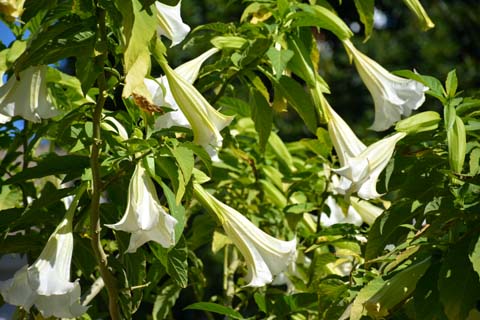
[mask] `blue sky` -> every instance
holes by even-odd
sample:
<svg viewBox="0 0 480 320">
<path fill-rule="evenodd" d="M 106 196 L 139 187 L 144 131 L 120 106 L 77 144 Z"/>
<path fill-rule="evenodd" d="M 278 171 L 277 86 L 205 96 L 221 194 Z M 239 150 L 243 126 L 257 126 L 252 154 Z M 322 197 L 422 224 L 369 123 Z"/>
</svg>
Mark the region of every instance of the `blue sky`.
<svg viewBox="0 0 480 320">
<path fill-rule="evenodd" d="M 0 41 L 7 46 L 14 40 L 15 40 L 15 38 L 13 34 L 10 30 L 3 22 L 4 21 L 0 21 Z"/>
</svg>

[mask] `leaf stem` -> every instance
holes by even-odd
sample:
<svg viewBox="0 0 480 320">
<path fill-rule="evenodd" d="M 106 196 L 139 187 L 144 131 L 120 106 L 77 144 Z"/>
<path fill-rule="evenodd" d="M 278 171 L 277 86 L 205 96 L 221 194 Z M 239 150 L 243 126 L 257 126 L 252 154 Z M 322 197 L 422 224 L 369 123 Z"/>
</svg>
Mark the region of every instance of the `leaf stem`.
<svg viewBox="0 0 480 320">
<path fill-rule="evenodd" d="M 102 112 L 106 99 L 106 89 L 107 87 L 104 70 L 98 76 L 97 81 L 99 92 L 93 115 L 93 141 L 91 149 L 92 190 L 90 225 L 91 244 L 99 267 L 100 273 L 108 293 L 109 301 L 109 310 L 111 319 L 117 320 L 121 319 L 118 303 L 118 298 L 119 294 L 116 281 L 111 271 L 108 267 L 108 260 L 101 243 L 100 234 L 101 230 L 100 217 L 100 200 L 102 188 L 102 184 L 100 171 L 101 135 L 101 130 L 100 126 L 101 122 Z M 97 5 L 96 11 L 98 27 L 97 34 L 97 50 L 101 50 L 101 54 L 96 59 L 96 63 L 103 69 L 107 53 L 106 42 L 106 11 Z"/>
</svg>

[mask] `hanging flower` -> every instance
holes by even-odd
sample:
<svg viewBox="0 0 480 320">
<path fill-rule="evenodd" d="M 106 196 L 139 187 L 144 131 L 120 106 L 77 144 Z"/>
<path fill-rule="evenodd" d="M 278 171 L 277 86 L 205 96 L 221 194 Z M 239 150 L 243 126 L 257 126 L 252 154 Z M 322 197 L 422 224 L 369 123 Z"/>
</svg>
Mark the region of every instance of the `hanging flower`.
<svg viewBox="0 0 480 320">
<path fill-rule="evenodd" d="M 24 10 L 23 8 L 25 0 L 0 0 L 0 12 L 7 20 L 12 21 L 20 17 L 22 14 Z"/>
<path fill-rule="evenodd" d="M 406 79 L 393 75 L 376 62 L 356 49 L 349 39 L 343 42 L 353 59 L 360 76 L 373 97 L 375 109 L 375 119 L 373 125 L 369 128 L 376 131 L 382 131 L 388 129 L 397 121 L 401 119 L 401 116 L 409 116 L 413 110 L 417 109 L 425 102 L 425 92 L 429 89 L 419 82 L 414 80 Z"/>
<path fill-rule="evenodd" d="M 165 73 L 172 95 L 178 106 L 185 116 L 190 124 L 192 128 L 194 136 L 194 143 L 202 146 L 210 155 L 213 161 L 218 161 L 217 149 L 221 147 L 223 139 L 219 131 L 229 125 L 233 118 L 222 114 L 212 107 L 209 103 L 192 84 L 181 76 L 175 71 L 164 61 L 160 61 L 162 67 Z"/>
<path fill-rule="evenodd" d="M 154 105 L 165 106 L 173 110 L 158 117 L 155 122 L 155 129 L 161 129 L 168 128 L 175 126 L 191 128 L 190 124 L 178 105 L 173 96 L 166 76 L 162 76 L 155 79 L 145 79 L 144 82 L 152 96 Z M 174 69 L 177 74 L 191 84 L 193 84 L 197 78 L 201 67 L 204 62 L 214 54 L 219 51 L 217 48 L 212 48 L 199 56 L 181 65 Z"/>
<path fill-rule="evenodd" d="M 130 240 L 129 246 L 126 252 L 135 252 L 140 246 L 149 241 L 154 241 L 166 248 L 173 246 L 175 243 L 175 235 L 174 228 L 177 222 L 175 218 L 167 214 L 160 204 L 154 185 L 150 177 L 141 163 L 138 163 L 129 184 L 127 208 L 123 217 L 118 223 L 106 226 L 114 229 L 132 233 Z"/>
<path fill-rule="evenodd" d="M 157 33 L 159 37 L 163 35 L 170 39 L 172 42 L 171 46 L 174 46 L 183 41 L 186 36 L 190 31 L 190 27 L 184 23 L 181 17 L 181 1 L 179 1 L 176 6 L 171 6 L 158 2 L 155 3 L 156 10 L 155 14 L 157 19 L 158 24 Z"/>
<path fill-rule="evenodd" d="M 43 119 L 52 118 L 60 113 L 56 110 L 47 93 L 46 77 L 47 69 L 46 65 L 30 67 L 20 72 L 18 80 L 14 75 L 0 89 L 0 114 L 9 117 L 20 116 L 28 121 L 39 122 Z"/>
<path fill-rule="evenodd" d="M 382 171 L 384 170 L 393 154 L 397 142 L 406 136 L 406 133 L 398 132 L 391 136 L 380 140 L 367 147 L 364 151 L 354 158 L 349 159 L 347 164 L 338 169 L 333 169 L 333 171 L 347 179 L 342 180 L 337 188 L 342 189 L 348 194 L 356 192 L 360 198 L 368 200 L 377 198 L 381 196 L 376 190 L 377 181 Z"/>
<path fill-rule="evenodd" d="M 249 283 L 248 286 L 259 287 L 272 282 L 274 276 L 279 274 L 287 268 L 296 255 L 296 239 L 289 241 L 283 241 L 275 238 L 262 231 L 240 213 L 234 209 L 221 202 L 208 193 L 199 184 L 194 184 L 194 189 L 196 197 L 201 203 L 209 208 L 219 219 L 227 235 L 233 242 L 245 258 L 248 270 L 248 274 L 246 279 Z"/>
<path fill-rule="evenodd" d="M 359 197 L 368 200 L 377 198 L 381 196 L 376 190 L 376 184 L 379 176 L 386 166 L 392 155 L 397 142 L 407 135 L 405 133 L 399 132 L 389 137 L 382 139 L 367 147 L 359 140 L 351 129 L 345 122 L 331 107 L 325 99 L 325 112 L 328 118 L 328 131 L 340 162 L 341 168 L 331 170 L 341 175 L 340 179 L 334 176 L 332 182 L 334 190 L 342 194 L 350 194 L 357 191 Z"/>
<path fill-rule="evenodd" d="M 65 218 L 59 225 L 50 237 L 46 245 L 37 260 L 30 266 L 25 266 L 15 273 L 14 277 L 4 282 L 0 282 L 0 292 L 6 302 L 15 305 L 20 306 L 28 311 L 34 304 L 44 317 L 75 318 L 81 316 L 88 308 L 80 304 L 80 296 L 81 290 L 78 281 L 70 282 L 70 270 L 73 248 L 72 222 L 74 210 L 69 210 Z"/>
</svg>

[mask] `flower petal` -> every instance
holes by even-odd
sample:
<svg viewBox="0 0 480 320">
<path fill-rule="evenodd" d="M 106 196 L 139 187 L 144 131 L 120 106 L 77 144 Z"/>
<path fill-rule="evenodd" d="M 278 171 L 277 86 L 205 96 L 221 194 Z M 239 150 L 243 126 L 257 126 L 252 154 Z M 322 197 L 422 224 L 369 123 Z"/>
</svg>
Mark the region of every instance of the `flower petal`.
<svg viewBox="0 0 480 320">
<path fill-rule="evenodd" d="M 47 93 L 46 78 L 47 66 L 34 66 L 22 71 L 19 75 L 19 81 L 13 76 L 8 80 L 6 84 L 0 87 L 0 114 L 10 117 L 19 116 L 27 120 L 34 122 L 39 122 L 43 119 L 52 118 L 60 113 L 56 110 L 53 104 L 49 99 Z"/>
<path fill-rule="evenodd" d="M 159 36 L 165 36 L 171 40 L 172 42 L 171 46 L 174 46 L 183 41 L 183 40 L 190 31 L 190 27 L 184 23 L 181 17 L 181 1 L 179 1 L 176 6 L 171 6 L 158 2 L 155 3 L 156 9 L 157 9 L 156 14 L 158 25 L 157 32 Z"/>
<path fill-rule="evenodd" d="M 425 101 L 425 93 L 429 88 L 414 80 L 401 78 L 390 73 L 379 64 L 355 48 L 350 40 L 345 40 L 344 45 L 352 56 L 359 74 L 365 84 L 373 97 L 375 108 L 375 119 L 373 125 L 369 128 L 376 131 L 382 131 L 388 129 L 397 121 L 401 119 L 401 116 L 407 116 L 411 114 L 412 110 L 418 109 Z"/>
</svg>

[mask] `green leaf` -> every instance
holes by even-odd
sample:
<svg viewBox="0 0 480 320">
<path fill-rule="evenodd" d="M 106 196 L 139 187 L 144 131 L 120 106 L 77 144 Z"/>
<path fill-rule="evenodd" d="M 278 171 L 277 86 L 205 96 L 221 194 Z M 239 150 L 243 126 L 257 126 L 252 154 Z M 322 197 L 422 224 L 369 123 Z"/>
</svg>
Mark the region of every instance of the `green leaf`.
<svg viewBox="0 0 480 320">
<path fill-rule="evenodd" d="M 279 50 L 274 47 L 271 47 L 266 53 L 272 64 L 273 72 L 277 79 L 279 79 L 282 75 L 282 74 L 286 67 L 289 61 L 293 56 L 294 55 L 293 51 L 286 49 L 281 49 Z"/>
<path fill-rule="evenodd" d="M 175 247 L 168 252 L 168 261 L 166 267 L 167 273 L 172 277 L 176 284 L 183 288 L 186 288 L 188 283 L 188 260 L 187 262 L 188 254 L 188 250 L 184 236 L 180 240 Z"/>
<path fill-rule="evenodd" d="M 314 26 L 326 29 L 332 32 L 341 40 L 345 40 L 351 37 L 353 34 L 349 27 L 345 23 L 342 19 L 338 17 L 335 13 L 328 9 L 324 7 L 318 5 L 298 4 L 298 7 L 303 10 L 294 14 L 293 17 L 294 21 L 293 26 L 297 27 L 308 26 Z"/>
<path fill-rule="evenodd" d="M 367 41 L 370 37 L 373 29 L 373 25 L 374 19 L 373 20 L 374 12 L 374 0 L 355 0 L 355 5 L 360 17 L 360 19 L 364 26 L 365 40 L 363 41 Z"/>
<path fill-rule="evenodd" d="M 272 129 L 273 123 L 273 111 L 269 104 L 262 94 L 257 90 L 252 89 L 250 97 L 251 99 L 251 117 L 255 124 L 255 128 L 259 136 L 260 151 L 264 152 L 270 134 Z"/>
<path fill-rule="evenodd" d="M 95 39 L 96 19 L 93 18 L 82 20 L 77 16 L 73 15 L 69 15 L 56 21 L 50 26 L 42 28 L 40 33 L 30 38 L 31 40 L 27 48 L 15 63 L 15 70 L 17 73 L 33 65 L 51 64 L 56 63 L 63 58 L 89 55 L 93 50 Z"/>
<path fill-rule="evenodd" d="M 288 0 L 277 0 L 277 8 L 279 13 L 282 18 L 288 13 L 290 6 Z"/>
<path fill-rule="evenodd" d="M 283 96 L 287 99 L 288 103 L 292 106 L 302 119 L 309 130 L 313 133 L 315 133 L 317 128 L 317 120 L 316 116 L 315 107 L 309 95 L 305 91 L 303 87 L 296 81 L 290 77 L 282 76 L 279 81 L 275 83 L 280 90 Z"/>
<path fill-rule="evenodd" d="M 72 176 L 80 176 L 84 169 L 90 166 L 90 161 L 88 157 L 75 155 L 71 155 L 59 156 L 55 154 L 49 154 L 43 159 L 39 161 L 35 167 L 26 168 L 3 183 L 8 184 L 13 184 L 25 181 L 26 180 L 44 177 L 49 175 L 62 174 L 69 174 Z"/>
<path fill-rule="evenodd" d="M 306 46 L 303 42 L 301 36 L 291 35 L 286 38 L 289 49 L 290 49 L 294 52 L 294 56 L 289 60 L 288 67 L 291 71 L 306 81 L 309 87 L 314 88 L 316 84 L 316 76 L 317 72 L 315 71 L 309 51 Z"/>
<path fill-rule="evenodd" d="M 176 302 L 179 296 L 182 289 L 170 279 L 160 288 L 160 293 L 156 297 L 153 308 L 152 313 L 153 320 L 162 320 L 167 318 Z"/>
<path fill-rule="evenodd" d="M 131 287 L 140 286 L 145 285 L 146 271 L 146 259 L 145 255 L 142 250 L 138 250 L 137 252 L 128 254 L 123 256 L 124 261 L 123 262 L 124 266 L 125 266 L 128 283 L 131 293 L 131 302 L 132 304 L 131 309 L 133 314 L 137 310 L 140 305 L 142 301 L 143 295 L 143 290 L 139 289 L 131 289 Z"/>
<path fill-rule="evenodd" d="M 286 213 L 297 214 L 303 214 L 308 212 L 312 212 L 313 210 L 317 210 L 318 208 L 315 203 L 312 203 L 309 202 L 305 203 L 300 203 L 287 206 L 284 210 Z"/>
<path fill-rule="evenodd" d="M 164 183 L 160 180 L 160 184 L 162 188 L 169 207 L 170 213 L 177 221 L 177 223 L 174 228 L 175 234 L 175 245 L 179 241 L 182 235 L 185 225 L 185 208 L 180 204 L 176 203 L 175 195 L 171 189 Z"/>
<path fill-rule="evenodd" d="M 222 96 L 217 103 L 218 105 L 222 106 L 222 113 L 226 114 L 227 115 L 235 115 L 237 114 L 242 117 L 246 117 L 250 116 L 250 105 L 245 101 L 237 98 L 229 97 Z"/>
<path fill-rule="evenodd" d="M 384 317 L 390 314 L 392 309 L 400 303 L 408 298 L 413 292 L 419 279 L 421 278 L 431 264 L 430 257 L 425 259 L 408 267 L 397 273 L 390 279 L 386 281 L 386 282 L 379 291 L 365 302 L 365 306 L 368 312 L 367 314 L 376 318 Z"/>
<path fill-rule="evenodd" d="M 80 81 L 76 77 L 68 75 L 53 68 L 47 68 L 47 85 L 55 104 L 58 109 L 65 110 L 73 109 L 87 103 L 94 103 L 93 100 L 86 99 L 82 90 Z"/>
<path fill-rule="evenodd" d="M 291 155 L 284 143 L 281 139 L 276 133 L 272 131 L 270 134 L 268 141 L 268 146 L 269 144 L 270 149 L 276 156 L 278 161 L 283 164 L 285 168 L 289 171 L 291 171 L 295 169 L 294 165 L 293 164 L 293 160 Z"/>
<path fill-rule="evenodd" d="M 455 68 L 453 70 L 449 72 L 447 77 L 445 85 L 446 91 L 448 97 L 453 97 L 455 96 L 458 84 L 458 81 Z"/>
<path fill-rule="evenodd" d="M 217 313 L 223 315 L 227 316 L 234 319 L 244 319 L 242 315 L 236 311 L 228 307 L 214 303 L 208 302 L 199 302 L 190 305 L 183 309 L 186 310 L 200 310 Z"/>
<path fill-rule="evenodd" d="M 284 208 L 287 204 L 287 199 L 283 193 L 271 183 L 270 182 L 263 179 L 259 179 L 259 181 L 261 188 L 264 193 L 266 198 L 273 204 L 279 207 L 280 208 Z"/>
<path fill-rule="evenodd" d="M 400 225 L 411 222 L 412 218 L 419 212 L 410 210 L 411 203 L 411 199 L 402 199 L 396 203 L 396 205 L 391 208 L 379 217 L 376 219 L 369 232 L 367 246 L 365 252 L 365 259 L 368 260 L 376 258 L 380 254 L 387 244 L 394 243 L 395 239 L 399 239 L 403 235 L 409 231 Z"/>
<path fill-rule="evenodd" d="M 380 276 L 371 281 L 365 286 L 360 290 L 352 304 L 350 312 L 350 320 L 360 320 L 364 314 L 366 316 L 366 311 L 364 307 L 364 303 L 368 300 L 377 292 L 382 288 L 385 282 Z"/>
<path fill-rule="evenodd" d="M 176 203 L 179 204 L 184 195 L 186 186 L 189 182 L 192 175 L 194 164 L 194 157 L 193 152 L 191 149 L 181 146 L 170 149 L 172 154 L 175 158 L 178 165 L 179 177 L 179 184 L 176 197 Z"/>
<path fill-rule="evenodd" d="M 450 247 L 445 257 L 439 274 L 438 287 L 440 295 L 440 299 L 443 305 L 446 316 L 450 319 L 466 319 L 471 309 L 474 308 L 479 298 L 480 287 L 479 276 L 474 270 L 469 258 L 471 239 L 466 237 L 464 240 Z M 477 241 L 476 236 L 473 241 Z"/>
<path fill-rule="evenodd" d="M 326 279 L 317 286 L 317 294 L 318 300 L 316 304 L 318 309 L 320 312 L 320 319 L 328 320 L 331 319 L 339 319 L 343 312 L 345 308 L 343 303 L 348 297 L 349 293 L 348 286 L 342 281 L 338 279 Z"/>
<path fill-rule="evenodd" d="M 81 84 L 82 91 L 86 94 L 91 87 L 92 87 L 96 80 L 98 76 L 103 70 L 100 66 L 96 64 L 93 56 L 93 52 L 89 53 L 91 54 L 87 54 L 77 57 L 75 64 L 75 69 L 77 70 L 76 74 Z"/>
</svg>

